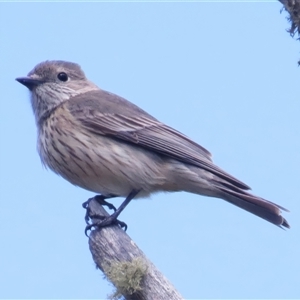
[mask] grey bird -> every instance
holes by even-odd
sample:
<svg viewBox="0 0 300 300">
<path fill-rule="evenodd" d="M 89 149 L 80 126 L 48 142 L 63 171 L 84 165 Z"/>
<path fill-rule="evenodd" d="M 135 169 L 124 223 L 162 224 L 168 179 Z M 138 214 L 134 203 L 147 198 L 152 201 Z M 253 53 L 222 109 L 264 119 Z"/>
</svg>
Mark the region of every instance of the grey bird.
<svg viewBox="0 0 300 300">
<path fill-rule="evenodd" d="M 100 227 L 112 224 L 124 208 L 133 198 L 145 197 L 157 192 L 169 192 L 184 191 L 201 195 L 220 198 L 278 226 L 289 228 L 289 224 L 281 214 L 281 210 L 288 210 L 276 204 L 247 192 L 250 187 L 224 171 L 212 162 L 211 155 L 207 150 L 178 131 L 162 123 L 135 105 L 121 97 L 101 89 L 88 80 L 78 64 L 62 61 L 47 61 L 39 64 L 26 76 L 15 79 L 31 91 L 31 102 L 38 130 L 38 150 L 42 163 L 73 184 L 102 195 L 98 198 L 104 200 L 113 197 L 127 197 L 119 209 L 108 218 L 97 223 Z"/>
</svg>

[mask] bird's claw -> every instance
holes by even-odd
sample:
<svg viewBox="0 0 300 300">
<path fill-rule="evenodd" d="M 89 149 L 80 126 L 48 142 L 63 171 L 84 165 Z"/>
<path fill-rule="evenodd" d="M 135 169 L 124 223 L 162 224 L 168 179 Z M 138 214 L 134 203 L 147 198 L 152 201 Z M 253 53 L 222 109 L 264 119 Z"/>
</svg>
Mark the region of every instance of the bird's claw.
<svg viewBox="0 0 300 300">
<path fill-rule="evenodd" d="M 104 200 L 108 197 L 106 197 L 102 195 L 97 195 L 96 197 L 90 198 L 85 202 L 81 205 L 86 209 L 85 220 L 85 221 L 87 225 L 85 229 L 85 235 L 88 236 L 87 232 L 93 228 L 97 228 L 100 229 L 104 227 L 106 227 L 110 225 L 117 225 L 121 227 L 125 232 L 127 229 L 127 224 L 124 222 L 118 220 L 115 215 L 116 209 L 114 205 Z M 99 204 L 103 206 L 107 206 L 109 209 L 113 209 L 114 213 L 108 217 L 100 216 L 92 212 L 89 206 L 89 204 L 94 198 Z M 94 219 L 94 221 L 94 222 L 90 224 L 90 219 Z M 98 220 L 95 221 L 95 219 L 100 219 Z"/>
<path fill-rule="evenodd" d="M 85 229 L 85 234 L 88 238 L 88 234 L 87 234 L 89 230 L 92 230 L 92 228 L 103 229 L 101 228 L 106 227 L 112 225 L 117 225 L 126 231 L 127 229 L 127 224 L 124 222 L 114 218 L 113 215 L 111 215 L 107 217 L 98 216 L 94 215 L 96 216 L 92 216 L 93 219 L 97 218 L 102 220 L 97 220 L 92 223 L 93 224 L 86 223 L 88 224 Z"/>
<path fill-rule="evenodd" d="M 89 224 L 89 222 L 91 218 L 95 218 L 98 216 L 96 215 L 92 215 L 91 211 L 89 207 L 89 203 L 93 200 L 95 199 L 99 204 L 103 206 L 107 206 L 110 209 L 114 210 L 115 213 L 116 209 L 114 205 L 106 201 L 106 197 L 102 195 L 97 195 L 94 197 L 90 198 L 86 201 L 83 204 L 82 202 L 82 207 L 86 209 L 85 220 L 86 224 L 90 225 Z"/>
</svg>

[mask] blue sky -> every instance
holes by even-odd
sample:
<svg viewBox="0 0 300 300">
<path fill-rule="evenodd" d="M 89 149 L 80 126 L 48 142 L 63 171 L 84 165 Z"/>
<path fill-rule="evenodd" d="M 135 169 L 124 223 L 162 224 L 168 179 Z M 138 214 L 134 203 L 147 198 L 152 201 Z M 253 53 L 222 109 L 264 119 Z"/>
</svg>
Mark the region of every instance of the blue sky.
<svg viewBox="0 0 300 300">
<path fill-rule="evenodd" d="M 174 285 L 185 298 L 299 298 L 300 270 L 300 232 L 299 169 L 300 165 L 299 84 L 299 43 L 291 38 L 285 30 L 288 26 L 285 13 L 280 14 L 281 5 L 277 0 L 264 3 L 0 3 L 1 67 L 1 87 L 2 91 L 0 117 L 1 143 L 0 152 L 0 238 L 1 242 L 0 269 L 0 298 L 104 298 L 112 291 L 112 287 L 95 268 L 84 232 L 84 211 L 80 204 L 94 194 L 74 186 L 42 167 L 36 149 L 36 129 L 27 90 L 15 81 L 15 77 L 24 76 L 40 61 L 56 59 L 80 63 L 88 78 L 100 87 L 120 95 L 138 105 L 163 122 L 184 133 L 212 152 L 215 163 L 252 187 L 254 193 L 288 208 L 292 213 L 284 213 L 291 225 L 291 230 L 284 231 L 221 200 L 184 193 L 158 194 L 149 199 L 132 202 L 119 218 L 129 225 L 128 234 L 149 258 Z M 112 202 L 118 206 L 122 199 L 117 199 Z"/>
</svg>

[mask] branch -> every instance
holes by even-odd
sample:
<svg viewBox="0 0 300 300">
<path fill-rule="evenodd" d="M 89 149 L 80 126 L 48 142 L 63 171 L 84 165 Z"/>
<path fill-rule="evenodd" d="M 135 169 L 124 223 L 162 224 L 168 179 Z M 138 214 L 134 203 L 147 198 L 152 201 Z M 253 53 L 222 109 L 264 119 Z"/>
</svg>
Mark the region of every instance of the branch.
<svg viewBox="0 0 300 300">
<path fill-rule="evenodd" d="M 290 34 L 293 37 L 297 32 L 299 37 L 300 37 L 300 0 L 278 0 L 284 5 L 284 9 L 289 13 L 289 17 L 287 18 L 291 24 L 291 28 L 287 30 Z"/>
<path fill-rule="evenodd" d="M 97 266 L 114 285 L 117 291 L 110 297 L 113 299 L 118 299 L 122 296 L 128 300 L 148 300 L 152 299 L 169 300 L 183 300 L 182 296 L 178 293 L 172 285 L 164 276 L 146 257 L 143 253 L 125 232 L 119 226 L 115 225 L 113 226 L 105 227 L 100 230 L 96 229 L 91 232 L 89 240 L 89 245 L 92 256 Z M 89 202 L 88 206 L 90 210 L 90 215 L 109 216 L 104 208 L 93 199 Z"/>
</svg>

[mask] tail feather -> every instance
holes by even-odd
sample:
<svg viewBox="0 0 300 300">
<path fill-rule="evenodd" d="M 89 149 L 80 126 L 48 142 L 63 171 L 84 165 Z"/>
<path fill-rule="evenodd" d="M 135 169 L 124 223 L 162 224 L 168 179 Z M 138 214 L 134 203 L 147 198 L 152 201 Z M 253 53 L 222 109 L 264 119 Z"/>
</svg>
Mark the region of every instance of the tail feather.
<svg viewBox="0 0 300 300">
<path fill-rule="evenodd" d="M 278 226 L 283 227 L 290 228 L 290 226 L 285 218 L 281 214 L 281 210 L 288 211 L 288 210 L 276 204 L 262 198 L 253 195 L 242 190 L 240 190 L 231 187 L 227 184 L 219 183 L 217 187 L 221 194 L 221 198 L 241 208 Z"/>
</svg>

